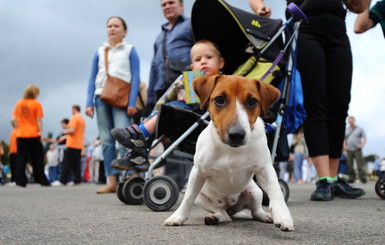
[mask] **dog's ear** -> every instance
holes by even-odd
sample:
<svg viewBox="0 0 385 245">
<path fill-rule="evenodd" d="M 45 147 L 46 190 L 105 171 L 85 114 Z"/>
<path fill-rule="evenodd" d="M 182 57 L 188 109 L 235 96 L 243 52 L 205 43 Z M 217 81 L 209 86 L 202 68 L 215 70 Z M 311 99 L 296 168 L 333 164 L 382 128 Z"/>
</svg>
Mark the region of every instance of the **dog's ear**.
<svg viewBox="0 0 385 245">
<path fill-rule="evenodd" d="M 198 96 L 200 100 L 200 106 L 201 110 L 206 108 L 209 101 L 210 96 L 214 88 L 217 81 L 221 76 L 222 75 L 214 75 L 216 76 L 204 77 L 199 77 L 194 79 L 193 82 L 193 87 L 195 92 Z"/>
<path fill-rule="evenodd" d="M 262 116 L 266 115 L 268 111 L 268 107 L 272 104 L 278 99 L 280 95 L 280 91 L 272 85 L 264 83 L 258 80 L 256 80 L 257 87 L 261 98 L 260 105 L 261 103 L 261 112 Z"/>
</svg>

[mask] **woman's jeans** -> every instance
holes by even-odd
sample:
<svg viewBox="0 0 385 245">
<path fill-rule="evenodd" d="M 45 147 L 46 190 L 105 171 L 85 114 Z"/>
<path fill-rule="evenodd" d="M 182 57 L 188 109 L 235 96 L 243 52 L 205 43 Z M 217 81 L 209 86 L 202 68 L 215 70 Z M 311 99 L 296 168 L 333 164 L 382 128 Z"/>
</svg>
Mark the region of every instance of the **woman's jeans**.
<svg viewBox="0 0 385 245">
<path fill-rule="evenodd" d="M 303 154 L 298 153 L 294 153 L 294 181 L 296 182 L 300 179 L 302 180 L 303 173 L 302 170 L 303 162 L 305 158 L 305 155 Z"/>
<path fill-rule="evenodd" d="M 128 117 L 126 108 L 123 109 L 115 107 L 101 101 L 99 96 L 96 96 L 95 100 L 95 104 L 97 123 L 101 141 L 102 145 L 104 160 L 105 172 L 106 176 L 114 175 L 119 173 L 119 171 L 111 167 L 111 161 L 117 158 L 116 146 L 116 142 L 112 135 L 110 131 L 114 128 L 124 128 L 131 125 L 131 119 L 132 118 Z M 122 157 L 127 150 L 119 145 L 119 151 Z"/>
</svg>

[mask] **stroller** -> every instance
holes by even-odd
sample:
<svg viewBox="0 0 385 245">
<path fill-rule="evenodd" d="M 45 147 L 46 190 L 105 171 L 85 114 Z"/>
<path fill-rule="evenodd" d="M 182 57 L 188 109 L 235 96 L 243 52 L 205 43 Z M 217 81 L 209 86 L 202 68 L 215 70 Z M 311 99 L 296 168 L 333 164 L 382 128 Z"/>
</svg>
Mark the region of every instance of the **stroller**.
<svg viewBox="0 0 385 245">
<path fill-rule="evenodd" d="M 275 111 L 270 118 L 264 119 L 267 124 L 268 134 L 273 135 L 274 139 L 271 148 L 273 162 L 275 160 L 281 128 L 282 120 L 289 101 L 292 68 L 294 59 L 292 51 L 295 47 L 295 40 L 301 21 L 306 18 L 300 9 L 293 3 L 287 6 L 292 16 L 284 25 L 280 19 L 270 19 L 253 14 L 234 7 L 221 0 L 196 0 L 193 7 L 191 20 L 194 37 L 196 41 L 203 39 L 211 40 L 218 45 L 226 62 L 225 66 L 222 70 L 224 74 L 233 74 L 258 79 L 276 86 L 283 80 L 281 98 L 271 111 Z M 156 134 L 157 141 L 153 144 L 154 148 L 165 135 L 173 142 L 151 165 L 146 174 L 146 180 L 140 177 L 130 178 L 125 180 L 117 185 L 117 197 L 126 204 L 140 204 L 144 201 L 149 208 L 155 211 L 167 211 L 177 202 L 179 195 L 179 188 L 173 179 L 164 175 L 153 176 L 153 170 L 167 163 L 192 164 L 196 141 L 201 131 L 207 126 L 209 118 L 208 111 L 202 114 L 167 105 L 162 105 L 158 118 Z M 284 180 L 279 180 L 286 202 L 289 197 L 289 188 Z M 263 204 L 268 203 L 268 198 L 265 194 Z M 282 36 L 286 30 L 285 43 Z M 177 125 L 171 123 L 178 121 Z M 184 122 L 182 126 L 179 122 Z"/>
<path fill-rule="evenodd" d="M 380 176 L 375 185 L 375 189 L 376 193 L 380 198 L 385 199 L 385 172 L 383 171 Z"/>
</svg>

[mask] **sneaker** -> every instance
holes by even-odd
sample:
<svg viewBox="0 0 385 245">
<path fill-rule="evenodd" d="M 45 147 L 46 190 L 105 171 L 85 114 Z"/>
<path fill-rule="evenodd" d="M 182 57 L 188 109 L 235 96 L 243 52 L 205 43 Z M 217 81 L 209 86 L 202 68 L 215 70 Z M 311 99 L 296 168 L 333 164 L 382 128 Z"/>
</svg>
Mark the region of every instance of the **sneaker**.
<svg viewBox="0 0 385 245">
<path fill-rule="evenodd" d="M 331 190 L 331 184 L 326 180 L 328 179 L 321 179 L 323 180 L 318 180 L 316 183 L 317 188 L 316 189 L 311 195 L 311 200 L 314 201 L 331 201 L 333 198 L 333 194 Z"/>
<path fill-rule="evenodd" d="M 115 128 L 111 130 L 111 133 L 114 138 L 122 145 L 127 148 L 131 148 L 133 150 L 137 152 L 143 152 L 144 149 L 145 151 L 146 145 L 146 140 L 142 132 L 138 126 L 138 125 L 134 124 L 125 128 Z"/>
<path fill-rule="evenodd" d="M 343 198 L 348 198 L 352 199 L 357 198 L 366 194 L 366 193 L 363 189 L 359 188 L 355 188 L 351 187 L 348 183 L 339 178 L 338 177 L 338 181 L 334 184 L 334 195 Z"/>
<path fill-rule="evenodd" d="M 121 170 L 130 170 L 143 171 L 147 171 L 150 165 L 150 164 L 147 158 L 147 154 L 139 153 L 138 153 L 134 151 L 130 151 L 125 154 L 121 159 L 116 159 L 111 162 L 111 166 L 116 169 Z"/>
<path fill-rule="evenodd" d="M 57 187 L 60 186 L 64 186 L 64 184 L 63 184 L 58 180 L 57 180 L 53 182 L 52 181 L 51 186 Z"/>
</svg>

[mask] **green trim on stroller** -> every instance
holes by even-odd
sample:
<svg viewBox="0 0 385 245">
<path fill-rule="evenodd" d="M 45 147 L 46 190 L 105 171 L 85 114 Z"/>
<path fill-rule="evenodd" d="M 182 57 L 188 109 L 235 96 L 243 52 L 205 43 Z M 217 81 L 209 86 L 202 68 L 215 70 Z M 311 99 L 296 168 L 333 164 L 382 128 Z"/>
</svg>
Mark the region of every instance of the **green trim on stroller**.
<svg viewBox="0 0 385 245">
<path fill-rule="evenodd" d="M 267 61 L 265 60 L 267 59 L 260 58 L 258 62 L 257 61 L 255 56 L 251 56 L 246 62 L 239 66 L 233 74 L 233 75 L 237 75 L 255 79 L 260 79 L 272 65 L 272 63 Z M 263 82 L 266 83 L 270 84 L 275 77 L 274 74 L 276 73 L 270 73 L 264 80 Z M 273 70 L 274 71 L 279 71 L 280 67 L 279 66 L 275 66 Z"/>
</svg>

